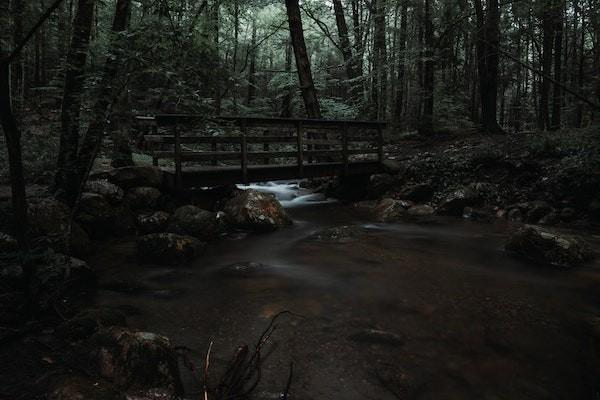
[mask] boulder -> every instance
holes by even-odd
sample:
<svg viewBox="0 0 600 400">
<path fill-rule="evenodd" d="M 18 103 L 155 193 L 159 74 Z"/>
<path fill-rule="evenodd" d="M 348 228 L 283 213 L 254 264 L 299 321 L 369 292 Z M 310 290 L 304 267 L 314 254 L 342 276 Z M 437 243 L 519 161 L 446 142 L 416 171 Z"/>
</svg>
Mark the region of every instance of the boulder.
<svg viewBox="0 0 600 400">
<path fill-rule="evenodd" d="M 45 309 L 52 308 L 53 305 L 64 303 L 77 303 L 81 300 L 89 299 L 94 293 L 96 286 L 96 276 L 94 271 L 88 264 L 81 260 L 60 254 L 52 254 L 42 259 L 35 265 L 33 275 L 30 284 L 33 297 L 37 302 L 40 309 Z"/>
<path fill-rule="evenodd" d="M 0 253 L 7 253 L 17 251 L 19 247 L 16 239 L 10 235 L 0 232 Z"/>
<path fill-rule="evenodd" d="M 158 233 L 154 234 L 148 234 L 137 239 L 137 253 L 140 259 L 151 263 L 168 265 L 185 263 L 191 260 L 201 253 L 204 248 L 205 244 L 194 237 L 169 233 Z"/>
<path fill-rule="evenodd" d="M 143 234 L 147 234 L 164 232 L 167 228 L 170 218 L 170 214 L 166 212 L 162 211 L 158 211 L 150 213 L 143 214 L 137 215 L 137 224 L 139 231 Z"/>
<path fill-rule="evenodd" d="M 514 222 L 521 222 L 523 219 L 523 215 L 520 209 L 518 208 L 513 208 L 508 212 L 507 216 L 508 220 Z"/>
<path fill-rule="evenodd" d="M 245 190 L 240 192 L 234 197 L 226 202 L 223 210 L 231 224 L 239 228 L 257 231 L 273 231 L 292 224 L 292 221 L 283 208 L 273 195 L 259 192 L 255 190 Z"/>
<path fill-rule="evenodd" d="M 109 170 L 106 174 L 107 179 L 112 183 L 115 184 L 124 189 L 128 189 L 141 186 L 159 188 L 163 186 L 163 173 L 160 168 L 148 166 L 128 166 Z"/>
<path fill-rule="evenodd" d="M 74 317 L 60 325 L 57 329 L 57 333 L 62 337 L 70 341 L 77 341 L 89 338 L 101 329 L 115 326 L 126 327 L 125 315 L 120 311 L 116 309 L 103 307 L 105 308 L 96 308 L 86 309 L 78 313 Z"/>
<path fill-rule="evenodd" d="M 427 205 L 414 205 L 407 210 L 407 214 L 411 216 L 423 217 L 424 216 L 430 216 L 434 214 L 435 210 L 431 206 Z"/>
<path fill-rule="evenodd" d="M 384 159 L 381 164 L 381 166 L 387 173 L 394 174 L 398 174 L 404 171 L 404 169 L 403 165 L 398 162 L 394 160 L 386 159 Z"/>
<path fill-rule="evenodd" d="M 133 331 L 122 327 L 113 327 L 102 329 L 90 339 L 89 346 L 92 350 L 90 355 L 92 364 L 96 367 L 102 377 L 124 390 L 130 390 L 154 388 L 168 388 L 173 393 L 181 394 L 181 388 L 177 360 L 177 355 L 168 338 L 154 333 Z"/>
<path fill-rule="evenodd" d="M 559 216 L 560 220 L 565 222 L 569 222 L 573 221 L 576 217 L 577 213 L 575 209 L 568 207 L 564 207 L 560 212 Z"/>
<path fill-rule="evenodd" d="M 46 398 L 48 400 L 125 400 L 128 398 L 119 391 L 110 383 L 100 380 L 88 377 L 69 374 L 58 379 L 51 385 Z"/>
<path fill-rule="evenodd" d="M 373 210 L 374 215 L 376 220 L 380 222 L 391 222 L 398 221 L 402 216 L 406 214 L 407 210 L 413 205 L 412 202 L 403 200 L 396 200 L 389 198 L 383 198 L 377 205 Z"/>
<path fill-rule="evenodd" d="M 466 187 L 461 187 L 456 189 L 446 197 L 444 199 L 440 204 L 437 210 L 438 213 L 443 215 L 462 216 L 465 207 L 472 206 L 478 202 L 479 198 L 478 194 L 470 188 Z"/>
<path fill-rule="evenodd" d="M 160 199 L 162 194 L 159 190 L 154 187 L 147 187 L 143 186 L 129 189 L 125 197 L 127 203 L 131 209 L 152 209 L 157 208 Z"/>
<path fill-rule="evenodd" d="M 374 197 L 378 197 L 387 192 L 391 190 L 398 185 L 399 182 L 398 177 L 390 174 L 375 174 L 370 177 L 370 192 Z"/>
<path fill-rule="evenodd" d="M 425 202 L 430 200 L 434 194 L 434 190 L 432 186 L 428 183 L 422 183 L 420 184 L 414 184 L 405 186 L 397 195 L 398 198 L 409 200 L 416 202 Z"/>
<path fill-rule="evenodd" d="M 97 194 L 102 196 L 113 205 L 121 203 L 124 197 L 124 191 L 118 186 L 112 183 L 105 179 L 101 179 L 99 180 L 92 180 L 87 182 L 85 186 L 86 192 L 93 193 Z"/>
<path fill-rule="evenodd" d="M 224 216 L 221 214 L 205 210 L 192 205 L 187 205 L 179 208 L 174 212 L 169 221 L 168 231 L 170 232 L 194 236 L 206 240 L 215 239 L 224 229 Z"/>
<path fill-rule="evenodd" d="M 579 266 L 593 259 L 594 255 L 589 245 L 579 238 L 573 236 L 563 235 L 533 226 L 525 226 L 511 234 L 506 243 L 505 249 L 523 258 L 527 259 L 536 263 L 550 265 L 563 268 L 571 268 Z"/>
<path fill-rule="evenodd" d="M 553 207 L 549 203 L 545 201 L 541 201 L 533 201 L 528 203 L 527 222 L 532 223 L 538 223 L 541 219 L 545 217 L 549 214 L 555 211 Z"/>
<path fill-rule="evenodd" d="M 38 237 L 46 237 L 50 246 L 57 251 L 64 252 L 68 249 L 74 256 L 81 257 L 90 254 L 92 246 L 88 235 L 77 222 L 73 222 L 71 226 L 71 231 L 70 242 L 67 244 L 67 237 L 71 211 L 68 206 L 52 198 L 43 198 L 30 203 L 28 210 L 28 217 L 33 236 Z"/>
</svg>

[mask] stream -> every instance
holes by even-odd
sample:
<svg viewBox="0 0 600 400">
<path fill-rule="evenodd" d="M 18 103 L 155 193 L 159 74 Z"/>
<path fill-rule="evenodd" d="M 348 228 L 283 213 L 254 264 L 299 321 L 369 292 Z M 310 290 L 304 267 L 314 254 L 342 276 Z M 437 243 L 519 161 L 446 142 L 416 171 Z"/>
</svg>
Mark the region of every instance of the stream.
<svg viewBox="0 0 600 400">
<path fill-rule="evenodd" d="M 436 217 L 393 224 L 375 224 L 364 211 L 303 191 L 296 182 L 250 186 L 277 195 L 294 221 L 294 226 L 270 234 L 233 234 L 209 245 L 205 254 L 189 265 L 170 268 L 139 264 L 135 257 L 134 241 L 110 241 L 93 262 L 100 274 L 101 286 L 96 303 L 120 308 L 127 313 L 130 327 L 167 335 L 175 345 L 187 345 L 200 366 L 209 343 L 213 342 L 211 372 L 213 381 L 240 344 L 254 345 L 273 317 L 285 309 L 298 315 L 282 315 L 264 352 L 262 379 L 254 397 L 258 399 L 278 399 L 287 382 L 290 363 L 295 363 L 290 398 L 297 399 L 599 399 L 599 371 L 594 342 L 585 321 L 600 313 L 600 262 L 572 271 L 561 271 L 533 266 L 505 254 L 503 246 L 508 227 L 506 223 L 484 224 L 452 218 Z M 336 226 L 351 226 L 351 234 L 339 240 L 315 236 L 316 232 Z M 188 372 L 183 372 L 189 399 L 199 399 L 200 382 Z"/>
</svg>

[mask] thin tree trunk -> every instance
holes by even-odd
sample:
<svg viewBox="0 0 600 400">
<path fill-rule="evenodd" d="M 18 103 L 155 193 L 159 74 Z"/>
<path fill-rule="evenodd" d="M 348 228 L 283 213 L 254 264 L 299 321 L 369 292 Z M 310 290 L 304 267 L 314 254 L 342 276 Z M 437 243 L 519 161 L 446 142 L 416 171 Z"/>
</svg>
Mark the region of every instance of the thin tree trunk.
<svg viewBox="0 0 600 400">
<path fill-rule="evenodd" d="M 398 47 L 398 57 L 399 59 L 398 64 L 397 83 L 395 97 L 395 104 L 396 104 L 394 116 L 394 121 L 399 122 L 403 112 L 404 89 L 405 71 L 406 49 L 408 17 L 408 1 L 404 0 L 402 5 L 399 40 Z"/>
<path fill-rule="evenodd" d="M 423 86 L 424 91 L 423 102 L 423 113 L 419 130 L 420 134 L 425 135 L 429 135 L 433 133 L 433 117 L 434 95 L 434 79 L 433 28 L 431 12 L 431 0 L 425 0 L 424 5 L 424 21 L 425 27 L 424 32 L 425 48 L 424 55 L 425 59 L 424 63 Z"/>
<path fill-rule="evenodd" d="M 252 35 L 250 49 L 250 59 L 248 75 L 248 88 L 246 105 L 249 107 L 256 96 L 256 66 L 257 50 L 256 46 L 257 34 L 257 28 L 255 20 L 253 20 L 252 25 Z"/>
<path fill-rule="evenodd" d="M 61 114 L 61 133 L 55 181 L 55 191 L 57 196 L 69 204 L 73 204 L 78 189 L 77 166 L 77 154 L 80 137 L 80 113 L 82 101 L 82 94 L 85 77 L 85 69 L 87 58 L 94 11 L 94 0 L 79 0 L 74 22 L 71 43 L 66 62 L 66 71 Z"/>
<path fill-rule="evenodd" d="M 339 42 L 345 66 L 347 78 L 353 80 L 358 77 L 355 59 L 353 57 L 351 44 L 349 39 L 349 35 L 343 6 L 341 0 L 333 0 L 336 23 L 338 32 Z M 350 82 L 351 93 L 354 94 L 355 90 L 351 90 L 356 87 L 356 82 Z"/>
<path fill-rule="evenodd" d="M 538 124 L 538 128 L 542 130 L 546 130 L 550 128 L 549 100 L 550 82 L 547 78 L 551 73 L 552 65 L 552 52 L 554 33 L 553 31 L 554 25 L 552 18 L 552 0 L 548 0 L 545 5 L 542 17 L 543 41 L 542 66 L 542 70 L 543 74 L 540 93 L 540 102 L 539 109 L 540 111 Z"/>
<path fill-rule="evenodd" d="M 291 86 L 287 88 L 282 101 L 282 110 L 280 116 L 286 118 L 292 117 L 292 98 L 293 90 Z M 292 48 L 291 41 L 289 38 L 286 42 L 286 55 L 285 68 L 286 76 L 289 82 L 291 81 L 292 57 Z"/>
<path fill-rule="evenodd" d="M 564 5 L 562 1 L 556 1 L 554 13 L 555 34 L 554 49 L 554 80 L 557 82 L 562 82 L 562 52 L 563 30 L 563 9 Z M 555 84 L 553 88 L 553 108 L 551 130 L 560 129 L 561 125 L 562 90 L 560 85 Z"/>
<path fill-rule="evenodd" d="M 308 117 L 313 118 L 321 118 L 321 113 L 320 108 L 313 80 L 310 61 L 307 52 L 304 37 L 304 32 L 301 17 L 299 4 L 298 0 L 286 0 L 286 6 L 291 38 L 295 56 L 300 86 L 306 111 Z"/>
</svg>

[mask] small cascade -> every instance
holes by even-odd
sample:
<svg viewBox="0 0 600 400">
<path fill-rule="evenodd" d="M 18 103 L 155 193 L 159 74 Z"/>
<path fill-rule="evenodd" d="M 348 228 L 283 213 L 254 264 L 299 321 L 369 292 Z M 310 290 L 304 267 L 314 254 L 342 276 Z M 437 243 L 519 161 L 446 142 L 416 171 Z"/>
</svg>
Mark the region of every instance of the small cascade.
<svg viewBox="0 0 600 400">
<path fill-rule="evenodd" d="M 286 208 L 332 203 L 336 201 L 335 199 L 328 198 L 322 193 L 316 193 L 309 189 L 303 188 L 300 185 L 299 181 L 279 181 L 275 182 L 255 183 L 247 185 L 238 185 L 238 188 L 243 189 L 251 189 L 266 193 L 273 194 L 281 203 Z"/>
</svg>

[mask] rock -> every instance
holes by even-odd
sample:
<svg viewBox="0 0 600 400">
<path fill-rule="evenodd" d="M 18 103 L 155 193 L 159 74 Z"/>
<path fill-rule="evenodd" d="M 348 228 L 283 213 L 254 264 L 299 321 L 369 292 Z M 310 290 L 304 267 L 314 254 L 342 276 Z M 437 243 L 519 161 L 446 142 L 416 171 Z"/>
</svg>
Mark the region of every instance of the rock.
<svg viewBox="0 0 600 400">
<path fill-rule="evenodd" d="M 550 213 L 554 211 L 553 207 L 548 203 L 544 201 L 533 201 L 528 204 L 529 210 L 527 214 L 527 222 L 532 223 L 537 223 L 543 218 Z"/>
<path fill-rule="evenodd" d="M 174 233 L 190 235 L 206 240 L 215 239 L 224 229 L 224 216 L 217 213 L 201 209 L 192 205 L 187 205 L 179 208 L 174 212 L 169 221 L 168 231 Z"/>
<path fill-rule="evenodd" d="M 506 250 L 512 252 L 521 257 L 540 264 L 546 264 L 564 268 L 571 268 L 579 266 L 593 259 L 594 255 L 588 244 L 581 239 L 573 236 L 562 235 L 533 226 L 526 226 L 511 234 L 505 246 Z"/>
<path fill-rule="evenodd" d="M 0 253 L 6 253 L 13 252 L 17 251 L 19 247 L 18 244 L 17 240 L 13 237 L 7 234 L 0 232 Z"/>
<path fill-rule="evenodd" d="M 271 195 L 252 190 L 246 190 L 241 192 L 225 203 L 224 211 L 231 224 L 239 228 L 257 231 L 273 231 L 292 224 L 291 220 L 279 202 Z"/>
<path fill-rule="evenodd" d="M 473 208 L 471 207 L 466 207 L 463 211 L 463 218 L 478 221 L 484 222 L 488 222 L 492 220 L 492 215 L 488 212 L 486 210 Z"/>
<path fill-rule="evenodd" d="M 424 216 L 430 216 L 434 214 L 435 210 L 431 206 L 427 205 L 416 205 L 411 207 L 407 210 L 407 214 L 411 216 L 423 217 Z"/>
<path fill-rule="evenodd" d="M 570 222 L 574 220 L 577 214 L 575 209 L 568 207 L 564 207 L 560 212 L 559 216 L 560 220 L 566 222 Z"/>
<path fill-rule="evenodd" d="M 416 202 L 424 202 L 429 201 L 432 197 L 434 193 L 434 189 L 430 184 L 426 183 L 420 183 L 422 184 L 417 184 L 405 186 L 397 195 L 398 199 L 399 198 L 410 200 Z"/>
<path fill-rule="evenodd" d="M 68 206 L 52 198 L 42 198 L 35 202 L 31 202 L 28 209 L 28 216 L 33 237 L 47 237 L 50 246 L 57 251 L 62 252 L 67 251 L 67 237 L 71 211 Z M 91 251 L 92 246 L 88 235 L 77 222 L 73 222 L 71 229 L 71 239 L 69 245 L 69 249 L 72 254 L 78 257 L 82 257 L 88 255 Z"/>
<path fill-rule="evenodd" d="M 166 212 L 162 211 L 152 212 L 154 213 L 145 214 L 141 214 L 137 216 L 137 224 L 139 231 L 143 234 L 147 234 L 164 232 L 167 228 L 170 218 L 170 214 Z"/>
<path fill-rule="evenodd" d="M 244 278 L 262 275 L 265 270 L 267 266 L 261 263 L 253 262 L 244 262 L 240 263 L 235 263 L 224 267 L 219 270 L 219 274 L 230 277 L 242 277 Z"/>
<path fill-rule="evenodd" d="M 383 194 L 393 189 L 399 182 L 396 176 L 388 174 L 376 174 L 371 176 L 370 181 L 370 192 L 374 197 L 378 197 Z"/>
<path fill-rule="evenodd" d="M 168 388 L 173 393 L 180 394 L 181 390 L 177 360 L 177 355 L 168 338 L 154 333 L 133 331 L 123 327 L 113 327 L 106 329 L 102 329 L 91 338 L 88 346 L 92 348 L 91 357 L 92 364 L 95 365 L 101 376 L 124 390 L 129 390 L 155 388 Z"/>
<path fill-rule="evenodd" d="M 125 199 L 130 208 L 135 210 L 140 209 L 153 209 L 157 207 L 161 196 L 161 192 L 157 189 L 153 187 L 136 187 L 128 190 Z"/>
<path fill-rule="evenodd" d="M 559 220 L 559 216 L 554 209 L 549 213 L 547 214 L 537 222 L 541 225 L 552 225 L 556 224 Z"/>
<path fill-rule="evenodd" d="M 116 389 L 109 383 L 101 380 L 71 374 L 60 378 L 52 385 L 46 397 L 49 400 L 126 400 L 126 396 Z"/>
<path fill-rule="evenodd" d="M 523 218 L 523 215 L 520 209 L 518 208 L 514 208 L 510 210 L 507 215 L 508 220 L 514 222 L 522 222 Z"/>
<path fill-rule="evenodd" d="M 140 259 L 151 263 L 171 265 L 172 264 L 179 264 L 187 262 L 191 260 L 200 254 L 206 245 L 194 237 L 169 233 L 158 233 L 156 234 L 151 234 L 140 237 L 137 241 L 137 253 Z"/>
<path fill-rule="evenodd" d="M 477 193 L 471 189 L 466 187 L 462 187 L 455 190 L 443 200 L 438 208 L 437 212 L 444 215 L 461 216 L 465 207 L 472 206 L 476 204 L 479 199 L 479 197 Z"/>
<path fill-rule="evenodd" d="M 105 179 L 100 180 L 96 180 L 88 181 L 85 186 L 85 190 L 88 192 L 97 194 L 102 196 L 109 202 L 114 205 L 121 203 L 124 197 L 124 191 L 118 186 L 112 183 Z"/>
<path fill-rule="evenodd" d="M 412 207 L 412 203 L 406 201 L 400 200 L 395 200 L 390 198 L 386 198 L 381 200 L 373 210 L 374 215 L 376 220 L 382 222 L 394 222 L 399 220 L 402 216 L 406 214 L 408 208 Z"/>
<path fill-rule="evenodd" d="M 70 341 L 77 341 L 89 338 L 101 329 L 113 326 L 126 327 L 125 315 L 121 311 L 110 308 L 92 308 L 81 311 L 71 319 L 66 321 L 57 328 L 57 333 L 62 337 Z"/>
<path fill-rule="evenodd" d="M 109 170 L 106 174 L 108 179 L 111 183 L 115 184 L 124 189 L 128 189 L 141 186 L 159 188 L 163 186 L 163 173 L 160 168 L 147 166 L 129 166 Z"/>
<path fill-rule="evenodd" d="M 402 164 L 398 163 L 397 161 L 388 159 L 384 159 L 381 164 L 381 165 L 386 172 L 392 174 L 398 174 L 402 172 L 403 172 L 404 168 L 403 168 Z"/>
<path fill-rule="evenodd" d="M 35 265 L 34 272 L 30 283 L 32 296 L 36 301 L 41 309 L 47 309 L 56 304 L 67 303 L 73 303 L 90 298 L 94 292 L 96 287 L 96 276 L 94 271 L 88 264 L 81 260 L 60 254 L 53 254 L 44 258 Z"/>
<path fill-rule="evenodd" d="M 343 243 L 351 241 L 356 240 L 359 236 L 364 235 L 365 231 L 361 227 L 357 226 L 339 226 L 326 229 L 322 231 L 312 234 L 308 239 L 313 241 L 326 242 L 332 242 Z"/>
</svg>

